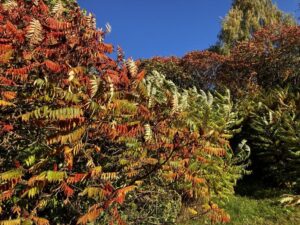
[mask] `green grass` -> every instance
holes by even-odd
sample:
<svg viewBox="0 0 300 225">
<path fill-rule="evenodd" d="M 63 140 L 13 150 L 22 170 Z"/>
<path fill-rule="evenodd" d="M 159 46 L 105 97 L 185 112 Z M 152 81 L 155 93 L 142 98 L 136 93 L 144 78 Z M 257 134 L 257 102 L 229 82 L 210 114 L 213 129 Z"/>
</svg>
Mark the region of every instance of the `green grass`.
<svg viewBox="0 0 300 225">
<path fill-rule="evenodd" d="M 288 190 L 284 190 L 273 188 L 267 187 L 260 183 L 256 181 L 246 181 L 248 182 L 239 185 L 237 191 L 237 195 L 230 197 L 229 201 L 222 205 L 221 203 L 220 205 L 225 211 L 229 213 L 231 217 L 231 222 L 227 225 L 300 225 L 300 207 L 284 207 L 278 204 L 278 199 L 282 194 L 290 192 Z M 197 220 L 192 220 L 185 223 L 181 223 L 180 225 L 194 225 L 211 224 L 199 219 Z"/>
<path fill-rule="evenodd" d="M 227 203 L 224 208 L 231 216 L 232 220 L 228 225 L 300 225 L 300 208 L 294 208 L 290 207 L 286 208 L 275 204 L 273 199 L 252 199 L 247 197 L 237 196 L 233 196 Z M 180 225 L 195 225 L 210 224 L 203 221 L 196 220 Z"/>
</svg>

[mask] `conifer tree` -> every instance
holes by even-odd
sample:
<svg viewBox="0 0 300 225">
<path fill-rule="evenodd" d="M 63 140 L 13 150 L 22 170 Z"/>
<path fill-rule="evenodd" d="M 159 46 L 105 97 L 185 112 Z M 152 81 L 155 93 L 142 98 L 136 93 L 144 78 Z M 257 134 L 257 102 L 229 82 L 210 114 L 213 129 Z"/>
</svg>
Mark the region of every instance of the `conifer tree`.
<svg viewBox="0 0 300 225">
<path fill-rule="evenodd" d="M 224 53 L 229 53 L 230 49 L 234 46 L 236 42 L 246 40 L 250 38 L 252 34 L 261 28 L 271 25 L 277 24 L 292 25 L 296 23 L 294 19 L 291 15 L 285 13 L 279 10 L 277 6 L 273 4 L 271 0 L 234 0 L 232 6 L 230 10 L 224 19 L 222 23 L 222 29 L 219 35 L 219 41 L 220 39 L 219 47 L 220 51 Z"/>
</svg>

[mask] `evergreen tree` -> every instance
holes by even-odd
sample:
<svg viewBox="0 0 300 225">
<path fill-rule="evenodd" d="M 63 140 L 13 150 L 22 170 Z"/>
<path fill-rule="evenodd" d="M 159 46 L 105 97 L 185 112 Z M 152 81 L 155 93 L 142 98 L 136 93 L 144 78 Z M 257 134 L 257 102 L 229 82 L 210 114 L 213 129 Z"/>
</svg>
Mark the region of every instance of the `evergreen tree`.
<svg viewBox="0 0 300 225">
<path fill-rule="evenodd" d="M 219 35 L 220 44 L 218 44 L 221 52 L 228 54 L 230 50 L 235 44 L 236 42 L 246 40 L 250 38 L 252 34 L 261 28 L 271 25 L 277 24 L 292 25 L 296 23 L 294 19 L 291 15 L 285 13 L 279 10 L 277 6 L 273 4 L 271 0 L 234 0 L 231 8 L 227 15 L 224 19 L 222 23 L 222 29 Z"/>
</svg>

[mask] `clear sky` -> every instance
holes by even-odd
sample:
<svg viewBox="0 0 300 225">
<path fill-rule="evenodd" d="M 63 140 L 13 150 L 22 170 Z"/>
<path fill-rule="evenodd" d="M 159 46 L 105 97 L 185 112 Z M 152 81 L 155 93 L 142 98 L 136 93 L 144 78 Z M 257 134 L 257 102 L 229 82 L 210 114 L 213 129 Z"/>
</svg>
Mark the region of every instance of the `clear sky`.
<svg viewBox="0 0 300 225">
<path fill-rule="evenodd" d="M 218 33 L 221 25 L 221 18 L 225 16 L 229 9 L 231 4 L 231 0 L 103 0 L 78 0 L 79 5 L 96 16 L 98 27 L 104 27 L 108 21 L 112 27 L 112 32 L 106 37 L 106 42 L 115 44 L 115 46 L 120 45 L 125 51 L 126 57 L 141 58 L 149 58 L 155 56 L 170 56 L 172 55 L 181 56 L 190 51 L 195 50 L 202 50 L 207 48 L 216 42 Z M 300 0 L 274 0 L 281 10 L 294 14 L 296 17 L 300 17 L 299 6 Z"/>
</svg>

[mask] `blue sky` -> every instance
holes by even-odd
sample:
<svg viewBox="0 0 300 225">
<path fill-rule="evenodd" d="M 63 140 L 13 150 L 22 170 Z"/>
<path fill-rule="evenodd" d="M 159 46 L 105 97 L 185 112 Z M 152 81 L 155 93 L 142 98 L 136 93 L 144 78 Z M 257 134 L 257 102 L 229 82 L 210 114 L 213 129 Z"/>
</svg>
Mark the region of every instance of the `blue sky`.
<svg viewBox="0 0 300 225">
<path fill-rule="evenodd" d="M 181 56 L 192 50 L 200 50 L 205 49 L 216 42 L 218 33 L 221 25 L 221 18 L 225 16 L 229 9 L 231 4 L 231 0 L 107 0 L 103 1 L 99 0 L 78 0 L 79 5 L 96 16 L 98 27 L 104 27 L 108 21 L 112 27 L 112 33 L 107 36 L 106 43 L 113 43 L 115 46 L 120 45 L 124 50 L 127 57 L 133 57 L 134 59 L 143 58 L 149 58 L 155 56 L 170 56 L 172 55 Z M 299 6 L 300 0 L 274 0 L 280 9 L 293 14 L 297 17 L 300 17 Z"/>
</svg>

